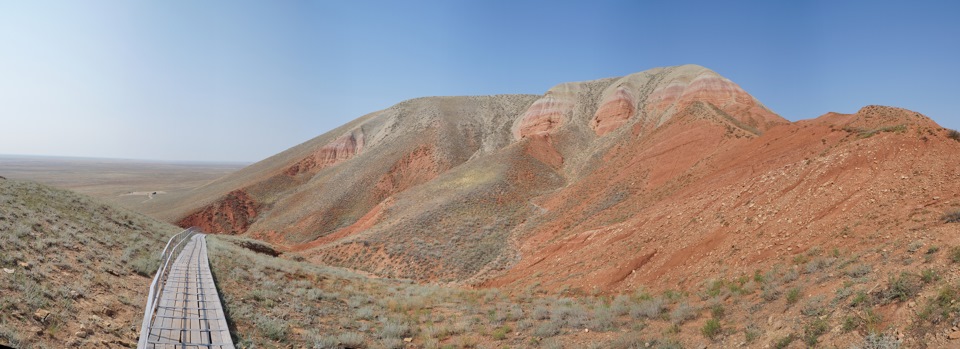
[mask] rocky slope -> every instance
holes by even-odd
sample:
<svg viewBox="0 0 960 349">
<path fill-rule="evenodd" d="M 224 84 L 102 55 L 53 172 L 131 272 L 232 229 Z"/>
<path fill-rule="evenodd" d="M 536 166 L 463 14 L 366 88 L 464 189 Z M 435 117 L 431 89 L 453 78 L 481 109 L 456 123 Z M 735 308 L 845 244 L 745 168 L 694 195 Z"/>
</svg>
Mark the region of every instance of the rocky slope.
<svg viewBox="0 0 960 349">
<path fill-rule="evenodd" d="M 317 262 L 366 270 L 380 275 L 519 288 L 535 285 L 549 289 L 567 287 L 616 292 L 637 288 L 688 285 L 710 275 L 738 273 L 766 263 L 781 261 L 810 248 L 846 247 L 879 231 L 915 232 L 896 241 L 915 238 L 919 231 L 942 232 L 939 215 L 960 204 L 956 179 L 959 144 L 927 117 L 902 109 L 872 106 L 850 115 L 832 114 L 791 124 L 775 114 L 731 81 L 703 67 L 688 65 L 654 69 L 623 77 L 557 85 L 542 96 L 434 97 L 411 100 L 364 117 L 188 194 L 156 200 L 151 212 L 185 226 L 198 225 L 211 232 L 248 235 L 297 251 Z"/>
</svg>

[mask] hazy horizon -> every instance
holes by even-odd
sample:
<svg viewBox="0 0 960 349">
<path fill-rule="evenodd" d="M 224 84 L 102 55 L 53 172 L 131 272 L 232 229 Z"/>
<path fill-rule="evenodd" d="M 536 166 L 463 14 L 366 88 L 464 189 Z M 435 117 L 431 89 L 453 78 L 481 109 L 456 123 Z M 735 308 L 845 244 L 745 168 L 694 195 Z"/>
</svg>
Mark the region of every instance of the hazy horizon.
<svg viewBox="0 0 960 349">
<path fill-rule="evenodd" d="M 207 160 L 178 160 L 174 159 L 170 160 L 142 158 L 101 157 L 93 156 L 78 156 L 47 154 L 14 154 L 0 153 L 0 161 L 7 159 L 39 159 L 62 160 L 94 161 L 103 162 L 130 163 L 153 163 L 176 164 L 198 164 L 221 165 L 241 165 L 245 166 L 254 163 L 250 161 L 229 161 Z"/>
<path fill-rule="evenodd" d="M 535 3 L 498 1 L 477 3 L 441 2 L 274 2 L 222 1 L 106 2 L 33 1 L 0 3 L 0 151 L 4 154 L 147 160 L 249 163 L 264 159 L 361 116 L 412 98 L 443 95 L 540 94 L 559 83 L 621 76 L 657 67 L 690 64 L 703 65 L 734 81 L 776 113 L 792 121 L 813 118 L 832 111 L 851 113 L 868 104 L 892 105 L 923 113 L 947 128 L 960 129 L 960 121 L 951 102 L 957 92 L 960 25 L 954 18 L 960 3 L 814 2 L 791 3 L 739 2 L 734 4 L 694 1 L 649 4 L 624 1 Z"/>
</svg>

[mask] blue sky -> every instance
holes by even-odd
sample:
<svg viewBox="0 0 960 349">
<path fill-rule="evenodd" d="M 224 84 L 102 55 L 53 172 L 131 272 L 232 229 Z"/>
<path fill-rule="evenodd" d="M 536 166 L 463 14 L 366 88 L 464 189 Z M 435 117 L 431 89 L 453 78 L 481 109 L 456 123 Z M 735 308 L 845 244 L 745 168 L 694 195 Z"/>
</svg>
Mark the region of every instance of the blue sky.
<svg viewBox="0 0 960 349">
<path fill-rule="evenodd" d="M 655 67 L 693 63 L 709 67 L 737 83 L 777 113 L 791 120 L 812 118 L 830 111 L 854 112 L 867 103 L 900 106 L 926 114 L 947 128 L 960 128 L 954 101 L 960 91 L 960 2 L 894 1 L 582 1 L 578 2 L 486 1 L 49 1 L 0 1 L 0 153 L 211 161 L 257 161 L 316 136 L 357 117 L 420 96 L 519 93 L 541 94 L 557 83 L 624 75 Z"/>
</svg>

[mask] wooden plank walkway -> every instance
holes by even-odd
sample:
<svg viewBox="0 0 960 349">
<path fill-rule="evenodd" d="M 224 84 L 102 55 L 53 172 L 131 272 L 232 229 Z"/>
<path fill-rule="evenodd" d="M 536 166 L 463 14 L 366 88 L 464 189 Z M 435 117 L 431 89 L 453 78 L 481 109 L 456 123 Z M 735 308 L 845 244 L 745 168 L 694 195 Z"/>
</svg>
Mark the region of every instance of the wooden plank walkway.
<svg viewBox="0 0 960 349">
<path fill-rule="evenodd" d="M 234 348 L 224 314 L 209 266 L 206 244 L 203 233 L 192 237 L 172 265 L 161 294 L 153 321 L 149 328 L 146 348 L 157 349 L 195 349 L 204 348 L 221 349 Z"/>
</svg>

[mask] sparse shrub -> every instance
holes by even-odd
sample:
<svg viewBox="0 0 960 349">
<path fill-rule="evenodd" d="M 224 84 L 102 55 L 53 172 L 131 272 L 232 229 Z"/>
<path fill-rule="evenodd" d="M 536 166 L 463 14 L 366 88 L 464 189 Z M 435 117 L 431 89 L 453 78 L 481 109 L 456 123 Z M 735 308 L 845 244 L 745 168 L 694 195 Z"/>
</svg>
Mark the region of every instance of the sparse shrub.
<svg viewBox="0 0 960 349">
<path fill-rule="evenodd" d="M 726 281 L 722 279 L 716 280 L 710 282 L 705 293 L 702 298 L 705 299 L 720 296 L 725 289 L 727 285 Z"/>
<path fill-rule="evenodd" d="M 795 304 L 800 298 L 801 294 L 801 289 L 798 287 L 797 287 L 790 289 L 787 293 L 786 298 L 786 302 L 788 306 Z"/>
<path fill-rule="evenodd" d="M 380 338 L 401 338 L 406 336 L 410 334 L 410 327 L 406 323 L 390 319 L 384 324 L 380 332 Z"/>
<path fill-rule="evenodd" d="M 548 321 L 541 324 L 534 329 L 533 334 L 534 336 L 546 338 L 547 337 L 551 337 L 560 333 L 561 325 L 553 321 Z"/>
<path fill-rule="evenodd" d="M 760 295 L 763 300 L 769 302 L 776 301 L 774 300 L 778 299 L 781 293 L 779 285 L 773 284 L 765 284 L 762 288 L 762 290 Z"/>
<path fill-rule="evenodd" d="M 960 246 L 957 246 L 950 249 L 949 258 L 952 263 L 960 263 Z"/>
<path fill-rule="evenodd" d="M 845 333 L 852 331 L 861 327 L 865 327 L 869 331 L 875 331 L 878 324 L 879 325 L 882 320 L 881 316 L 871 308 L 866 308 L 862 314 L 845 316 L 841 325 L 841 330 Z"/>
<path fill-rule="evenodd" d="M 723 304 L 718 303 L 711 306 L 711 314 L 714 318 L 718 319 L 722 319 L 725 315 L 726 312 L 724 307 Z"/>
<path fill-rule="evenodd" d="M 924 283 L 928 284 L 937 281 L 941 280 L 941 278 L 937 271 L 933 269 L 924 269 L 921 273 L 921 279 Z"/>
<path fill-rule="evenodd" d="M 285 340 L 289 328 L 288 324 L 284 321 L 260 315 L 262 316 L 257 316 L 255 322 L 259 331 L 266 337 L 276 341 L 281 341 Z"/>
<path fill-rule="evenodd" d="M 804 341 L 808 346 L 813 347 L 818 343 L 819 337 L 827 332 L 829 326 L 826 320 L 817 319 L 812 322 L 806 325 L 804 329 Z"/>
<path fill-rule="evenodd" d="M 907 250 L 908 252 L 913 253 L 919 250 L 923 247 L 923 242 L 921 241 L 914 241 L 908 246 Z"/>
<path fill-rule="evenodd" d="M 852 278 L 859 278 L 864 276 L 868 274 L 872 271 L 872 267 L 868 264 L 859 264 L 846 271 L 846 274 Z"/>
<path fill-rule="evenodd" d="M 366 320 L 372 320 L 375 316 L 375 311 L 373 307 L 371 306 L 365 306 L 363 307 L 362 307 L 356 311 L 355 315 L 357 319 Z"/>
<path fill-rule="evenodd" d="M 342 346 L 349 348 L 366 348 L 364 335 L 354 332 L 344 332 L 337 336 L 337 340 L 339 341 Z"/>
<path fill-rule="evenodd" d="M 940 289 L 936 297 L 929 300 L 918 315 L 922 320 L 929 321 L 934 324 L 942 322 L 950 318 L 951 314 L 958 310 L 957 300 L 960 299 L 960 291 L 957 287 L 948 285 Z"/>
<path fill-rule="evenodd" d="M 536 306 L 533 311 L 533 318 L 539 320 L 546 320 L 550 318 L 550 316 L 551 312 L 550 312 L 549 308 L 548 308 L 544 306 Z"/>
<path fill-rule="evenodd" d="M 783 349 L 788 347 L 795 339 L 795 335 L 791 333 L 785 337 L 782 338 L 774 342 L 774 348 L 779 349 Z"/>
<path fill-rule="evenodd" d="M 960 141 L 960 131 L 949 129 L 947 132 L 947 137 L 956 141 Z"/>
<path fill-rule="evenodd" d="M 422 329 L 422 335 L 428 338 L 446 339 L 447 332 L 445 328 L 440 326 L 435 325 L 431 325 Z"/>
<path fill-rule="evenodd" d="M 512 330 L 509 326 L 503 326 L 494 330 L 492 335 L 494 339 L 499 340 L 503 340 L 507 338 L 507 334 L 513 331 Z"/>
<path fill-rule="evenodd" d="M 631 309 L 630 304 L 630 300 L 628 296 L 622 295 L 618 295 L 612 302 L 610 308 L 614 315 L 619 316 L 628 315 Z"/>
<path fill-rule="evenodd" d="M 865 337 L 863 342 L 861 345 L 853 346 L 852 349 L 899 349 L 901 344 L 895 336 L 884 334 L 879 334 L 872 332 Z"/>
<path fill-rule="evenodd" d="M 879 133 L 888 132 L 898 133 L 902 133 L 907 130 L 907 126 L 903 124 L 900 125 L 880 127 L 875 129 L 867 129 L 852 127 L 844 127 L 845 131 L 858 134 L 858 138 L 869 138 Z"/>
<path fill-rule="evenodd" d="M 906 272 L 902 272 L 898 276 L 890 278 L 888 289 L 882 293 L 883 298 L 887 300 L 898 301 L 904 301 L 915 297 L 922 287 L 920 276 Z"/>
<path fill-rule="evenodd" d="M 614 316 L 611 310 L 606 308 L 596 309 L 591 320 L 588 321 L 589 328 L 594 331 L 603 332 L 612 330 L 614 327 Z"/>
<path fill-rule="evenodd" d="M 796 269 L 791 269 L 786 272 L 783 277 L 783 281 L 784 283 L 788 283 L 796 280 L 799 276 L 799 274 Z"/>
<path fill-rule="evenodd" d="M 757 326 L 753 325 L 748 325 L 744 330 L 744 339 L 747 344 L 750 344 L 756 341 L 760 336 L 762 332 Z"/>
<path fill-rule="evenodd" d="M 147 277 L 153 277 L 159 268 L 160 261 L 159 258 L 153 257 L 148 254 L 144 254 L 134 259 L 130 264 L 131 269 L 136 273 L 142 276 Z"/>
<path fill-rule="evenodd" d="M 857 291 L 857 292 L 854 297 L 851 301 L 850 306 L 855 307 L 866 304 L 868 300 L 868 295 L 863 291 Z"/>
<path fill-rule="evenodd" d="M 645 317 L 652 319 L 658 317 L 663 312 L 666 302 L 663 298 L 657 297 L 643 301 L 635 308 L 631 312 L 631 316 L 635 318 Z"/>
<path fill-rule="evenodd" d="M 714 318 L 715 319 L 709 319 L 704 325 L 701 329 L 703 336 L 713 341 L 717 335 L 721 332 L 722 328 L 719 320 Z"/>
<path fill-rule="evenodd" d="M 678 305 L 670 314 L 670 318 L 673 323 L 677 324 L 681 324 L 687 321 L 694 319 L 698 316 L 698 310 L 687 303 L 683 302 Z"/>
<path fill-rule="evenodd" d="M 304 296 L 309 300 L 313 301 L 332 300 L 337 298 L 337 294 L 331 294 L 327 293 L 320 289 L 312 288 L 305 291 Z"/>
<path fill-rule="evenodd" d="M 881 315 L 879 314 L 871 308 L 867 308 L 864 312 L 861 318 L 862 324 L 870 331 L 875 331 L 877 326 L 881 323 L 882 319 Z"/>
<path fill-rule="evenodd" d="M 805 270 L 807 274 L 813 274 L 828 266 L 831 263 L 827 259 L 821 258 L 817 258 L 805 264 Z"/>
<path fill-rule="evenodd" d="M 841 330 L 843 333 L 847 333 L 857 328 L 860 323 L 859 318 L 849 315 L 844 317 L 841 326 Z"/>
<path fill-rule="evenodd" d="M 337 337 L 325 336 L 324 337 L 316 338 L 313 341 L 314 345 L 313 346 L 314 349 L 335 349 L 339 348 L 339 341 Z"/>
<path fill-rule="evenodd" d="M 517 331 L 525 331 L 533 326 L 534 323 L 533 320 L 528 319 L 525 319 L 521 320 L 516 323 L 516 327 Z"/>
<path fill-rule="evenodd" d="M 355 294 L 348 298 L 347 303 L 348 306 L 352 308 L 358 308 L 363 305 L 367 304 L 369 301 L 367 297 L 363 295 L 359 294 Z"/>
<path fill-rule="evenodd" d="M 613 349 L 624 349 L 645 348 L 647 342 L 641 337 L 639 333 L 635 332 L 628 332 L 622 334 L 608 344 L 608 348 Z"/>
<path fill-rule="evenodd" d="M 799 265 L 797 266 L 802 265 L 808 262 L 809 260 L 809 256 L 800 254 L 802 255 L 796 255 L 793 259 L 794 264 Z"/>
<path fill-rule="evenodd" d="M 405 344 L 401 338 L 384 338 L 379 341 L 385 349 L 400 349 L 404 348 Z"/>
<path fill-rule="evenodd" d="M 542 345 L 539 347 L 546 349 L 563 349 L 563 346 L 561 342 L 555 339 L 548 339 L 543 341 Z M 534 338 L 532 339 L 534 344 L 536 343 L 536 339 Z"/>
<path fill-rule="evenodd" d="M 853 292 L 851 288 L 847 287 L 842 287 L 835 290 L 835 296 L 832 302 L 836 304 L 844 300 L 850 296 Z"/>
<path fill-rule="evenodd" d="M 518 321 L 524 318 L 524 312 L 522 307 L 517 304 L 511 304 L 509 308 L 509 319 L 514 321 Z"/>
<path fill-rule="evenodd" d="M 822 315 L 825 311 L 824 305 L 823 303 L 824 297 L 819 295 L 810 298 L 806 303 L 805 306 L 801 309 L 801 313 L 806 316 L 818 316 Z"/>
</svg>

